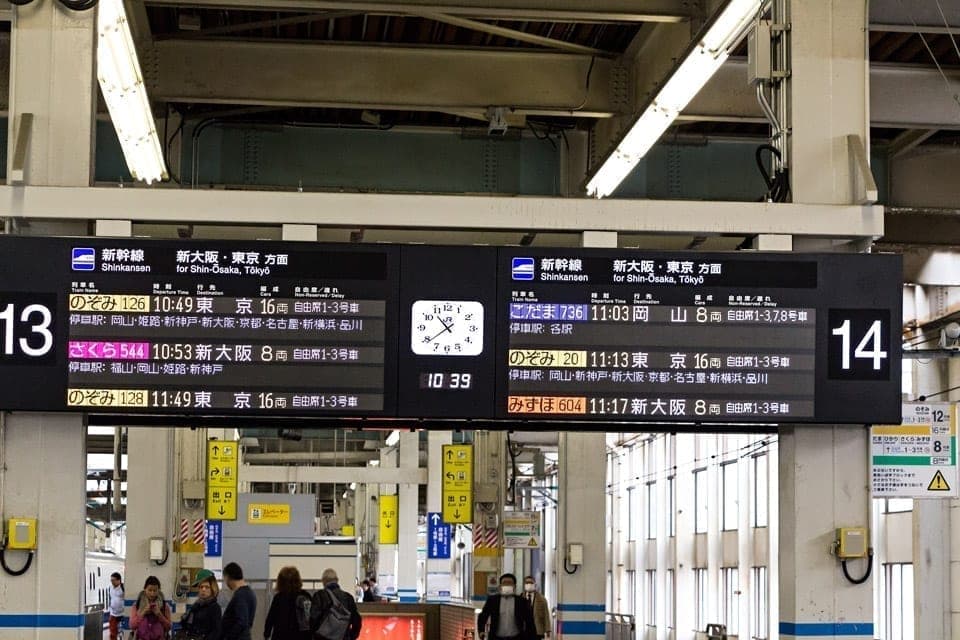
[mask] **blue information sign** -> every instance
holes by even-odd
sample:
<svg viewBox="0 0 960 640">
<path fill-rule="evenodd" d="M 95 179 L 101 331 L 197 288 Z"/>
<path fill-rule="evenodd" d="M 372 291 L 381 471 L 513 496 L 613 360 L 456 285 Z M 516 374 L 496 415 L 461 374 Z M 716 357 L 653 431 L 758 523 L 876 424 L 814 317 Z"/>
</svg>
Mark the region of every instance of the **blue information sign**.
<svg viewBox="0 0 960 640">
<path fill-rule="evenodd" d="M 218 520 L 206 520 L 206 532 L 205 557 L 222 557 L 222 521 Z"/>
<path fill-rule="evenodd" d="M 427 551 L 429 559 L 449 559 L 451 556 L 451 525 L 442 522 L 441 514 L 432 512 L 428 514 L 428 524 Z"/>
</svg>

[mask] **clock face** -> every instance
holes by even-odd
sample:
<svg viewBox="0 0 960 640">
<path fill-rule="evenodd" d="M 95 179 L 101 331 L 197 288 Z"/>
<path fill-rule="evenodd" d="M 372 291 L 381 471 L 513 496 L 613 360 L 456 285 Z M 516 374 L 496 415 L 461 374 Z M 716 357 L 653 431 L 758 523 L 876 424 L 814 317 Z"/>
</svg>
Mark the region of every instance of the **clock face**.
<svg viewBox="0 0 960 640">
<path fill-rule="evenodd" d="M 435 300 L 417 300 L 412 304 L 411 325 L 411 350 L 418 355 L 443 356 L 478 356 L 483 350 L 484 305 L 477 301 Z"/>
</svg>

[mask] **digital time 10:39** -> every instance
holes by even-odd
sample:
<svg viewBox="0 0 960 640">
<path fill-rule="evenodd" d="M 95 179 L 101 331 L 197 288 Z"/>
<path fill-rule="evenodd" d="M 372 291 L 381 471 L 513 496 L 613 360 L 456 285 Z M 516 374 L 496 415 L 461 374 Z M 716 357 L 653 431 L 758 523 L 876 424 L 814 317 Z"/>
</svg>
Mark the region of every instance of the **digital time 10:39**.
<svg viewBox="0 0 960 640">
<path fill-rule="evenodd" d="M 419 389 L 450 390 L 468 390 L 472 388 L 473 378 L 473 374 L 465 372 L 428 372 L 420 374 L 419 381 Z"/>
</svg>

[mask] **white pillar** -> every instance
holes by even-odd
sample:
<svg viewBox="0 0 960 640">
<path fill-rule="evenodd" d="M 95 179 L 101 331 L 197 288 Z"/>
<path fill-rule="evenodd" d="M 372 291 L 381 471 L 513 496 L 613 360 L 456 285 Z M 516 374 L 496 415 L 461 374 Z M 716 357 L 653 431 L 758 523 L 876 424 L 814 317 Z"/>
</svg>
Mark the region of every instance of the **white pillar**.
<svg viewBox="0 0 960 640">
<path fill-rule="evenodd" d="M 853 585 L 844 577 L 839 561 L 829 552 L 837 529 L 843 527 L 868 527 L 870 522 L 869 467 L 866 429 L 859 425 L 782 426 L 779 437 L 780 470 L 780 637 L 851 638 L 873 638 L 873 616 L 872 583 Z M 854 578 L 858 577 L 865 571 L 866 561 L 848 561 L 848 567 Z"/>
<path fill-rule="evenodd" d="M 601 433 L 562 432 L 559 436 L 559 465 L 557 573 L 559 577 L 557 611 L 559 635 L 567 640 L 594 640 L 605 636 L 604 614 L 605 610 L 606 573 L 604 524 L 606 520 L 606 435 Z M 572 544 L 582 549 L 582 565 L 572 566 L 567 559 Z"/>
<path fill-rule="evenodd" d="M 23 170 L 25 184 L 55 186 L 89 186 L 93 175 L 94 123 L 96 98 L 95 77 L 96 11 L 74 12 L 66 9 L 56 2 L 34 2 L 23 7 L 10 7 L 13 13 L 11 39 L 7 175 L 12 176 L 18 132 L 23 114 L 32 114 L 32 123 Z"/>
<path fill-rule="evenodd" d="M 0 571 L 0 640 L 63 640 L 80 638 L 83 624 L 82 615 L 85 594 L 84 581 L 86 438 L 86 420 L 78 414 L 6 413 L 0 443 L 0 464 L 7 465 L 1 486 L 3 527 L 7 518 L 36 518 L 38 522 L 37 550 L 28 571 L 18 578 Z M 27 553 L 9 550 L 4 553 L 7 565 L 16 572 L 27 560 Z"/>
<path fill-rule="evenodd" d="M 780 500 L 779 611 L 780 638 L 815 637 L 874 638 L 872 582 L 854 586 L 843 576 L 839 562 L 828 551 L 838 527 L 870 527 L 869 459 L 869 434 L 862 425 L 783 425 L 779 437 Z M 866 55 L 866 4 L 831 0 L 788 0 L 789 11 L 776 17 L 792 26 L 789 32 L 791 55 L 788 126 L 792 129 L 790 161 L 793 201 L 801 203 L 849 204 L 854 200 L 847 135 L 868 138 L 868 61 Z M 864 562 L 847 562 L 854 575 L 865 568 Z M 808 246 L 795 238 L 794 248 Z"/>
<path fill-rule="evenodd" d="M 401 602 L 415 602 L 419 600 L 418 577 L 418 557 L 419 485 L 415 483 L 403 483 L 398 485 L 399 501 L 399 511 L 398 528 L 399 532 L 397 586 L 397 592 Z M 416 469 L 419 465 L 419 434 L 414 431 L 401 433 L 399 447 L 399 468 Z"/>
<path fill-rule="evenodd" d="M 452 432 L 448 431 L 430 430 L 427 435 L 428 439 L 428 451 L 427 460 L 428 470 L 427 503 L 426 514 L 442 513 L 442 470 L 443 466 L 442 447 L 452 443 Z M 440 596 L 439 591 L 449 591 L 452 596 L 454 592 L 454 559 L 457 555 L 451 531 L 451 553 L 449 559 L 427 559 L 425 581 L 426 593 L 428 597 L 442 600 L 448 599 Z M 428 537 L 428 556 L 430 542 Z M 428 519 L 428 532 L 430 523 Z"/>
<path fill-rule="evenodd" d="M 155 576 L 160 580 L 162 591 L 169 600 L 173 597 L 176 581 L 176 562 L 173 544 L 178 532 L 179 523 L 174 522 L 176 514 L 174 481 L 176 438 L 175 429 L 154 427 L 130 427 L 128 431 L 127 447 L 128 455 L 127 486 L 127 548 L 125 581 L 128 600 L 136 598 L 148 576 Z M 150 538 L 162 538 L 168 553 L 166 562 L 150 560 Z"/>
<path fill-rule="evenodd" d="M 378 547 L 377 576 L 378 585 L 382 594 L 396 595 L 398 584 L 397 574 L 398 544 L 382 544 L 379 527 L 379 500 L 378 508 L 374 510 L 373 516 L 375 520 Z M 380 450 L 380 468 L 396 468 L 398 464 L 398 450 L 394 447 Z M 380 502 L 385 495 L 397 495 L 397 484 L 379 484 L 378 495 Z"/>
<path fill-rule="evenodd" d="M 86 420 L 79 414 L 29 413 L 0 416 L 4 422 L 0 444 L 0 466 L 7 465 L 0 473 L 0 518 L 27 517 L 38 519 L 38 548 L 29 571 L 17 578 L 0 572 L 0 639 L 80 639 L 83 626 L 86 459 Z M 53 2 L 36 2 L 24 7 L 12 7 L 7 169 L 8 177 L 30 185 L 89 186 L 91 178 L 95 95 L 94 91 L 95 11 L 74 13 Z M 21 166 L 15 171 L 17 141 L 26 133 L 24 113 L 32 118 Z M 8 551 L 5 558 L 14 571 L 26 556 L 21 552 Z"/>
</svg>

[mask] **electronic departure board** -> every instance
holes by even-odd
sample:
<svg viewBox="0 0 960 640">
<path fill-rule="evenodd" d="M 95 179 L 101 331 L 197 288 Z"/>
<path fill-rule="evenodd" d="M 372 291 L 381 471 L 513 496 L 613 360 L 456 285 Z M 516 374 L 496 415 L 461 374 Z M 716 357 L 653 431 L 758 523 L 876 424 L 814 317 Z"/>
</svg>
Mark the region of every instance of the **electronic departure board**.
<svg viewBox="0 0 960 640">
<path fill-rule="evenodd" d="M 257 418 L 469 419 L 511 426 L 580 421 L 586 429 L 627 422 L 702 423 L 893 422 L 900 414 L 900 365 L 901 265 L 897 256 L 740 253 L 664 253 L 634 250 L 495 248 L 225 241 L 0 237 L 0 410 L 39 410 L 151 416 Z"/>
</svg>

